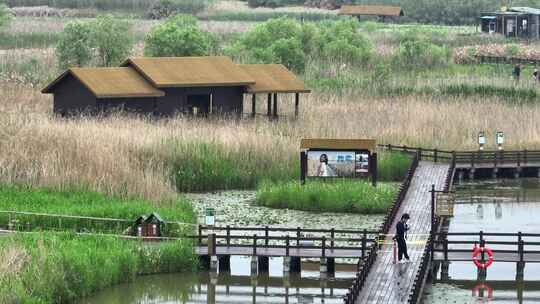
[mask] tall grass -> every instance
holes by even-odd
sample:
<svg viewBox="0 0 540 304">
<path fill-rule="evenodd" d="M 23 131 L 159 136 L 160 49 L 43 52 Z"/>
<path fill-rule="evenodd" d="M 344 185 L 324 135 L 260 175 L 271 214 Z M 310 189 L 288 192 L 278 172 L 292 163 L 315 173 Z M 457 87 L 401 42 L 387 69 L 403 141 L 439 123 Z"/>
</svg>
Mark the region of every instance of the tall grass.
<svg viewBox="0 0 540 304">
<path fill-rule="evenodd" d="M 402 153 L 396 152 L 383 152 L 378 155 L 378 160 L 377 164 L 378 168 L 378 176 L 379 180 L 384 181 L 401 181 L 405 177 L 410 166 L 412 160 L 410 155 Z"/>
<path fill-rule="evenodd" d="M 300 20 L 310 21 L 333 20 L 339 19 L 340 17 L 334 14 L 314 12 L 297 12 L 275 11 L 262 11 L 258 12 L 242 11 L 219 11 L 204 18 L 213 21 L 240 21 L 261 22 L 276 18 L 285 17 Z"/>
<path fill-rule="evenodd" d="M 347 212 L 368 214 L 381 213 L 385 213 L 392 204 L 394 197 L 397 192 L 397 185 L 379 183 L 375 188 L 368 182 L 342 180 L 329 182 L 308 180 L 304 186 L 297 182 L 276 183 L 266 182 L 262 183 L 258 189 L 257 194 L 257 204 L 273 208 L 286 208 L 298 210 L 322 212 Z"/>
<path fill-rule="evenodd" d="M 32 48 L 46 48 L 55 45 L 59 36 L 55 33 L 43 33 L 39 32 L 27 33 L 21 33 L 13 34 L 4 32 L 0 32 L 0 49 Z"/>
<path fill-rule="evenodd" d="M 68 191 L 54 191 L 50 189 L 33 189 L 28 187 L 0 185 L 0 211 L 16 211 L 88 217 L 121 219 L 129 221 L 121 224 L 117 222 L 84 219 L 0 213 L 0 227 L 9 227 L 23 229 L 32 229 L 105 232 L 112 233 L 121 233 L 132 225 L 133 221 L 141 215 L 148 215 L 153 212 L 157 212 L 165 221 L 174 222 L 195 223 L 195 217 L 191 206 L 187 201 L 180 199 L 159 203 L 160 207 L 153 206 L 150 202 L 139 199 L 123 199 L 111 197 L 107 197 L 102 194 L 85 191 L 72 190 Z M 165 225 L 163 232 L 167 235 L 179 234 L 178 228 L 188 232 L 192 230 L 192 226 Z"/>
<path fill-rule="evenodd" d="M 80 237 L 67 233 L 42 233 L 19 235 L 0 238 L 0 269 L 6 270 L 0 272 L 0 303 L 76 303 L 79 298 L 87 296 L 94 292 L 112 285 L 133 280 L 137 275 L 170 272 L 193 271 L 196 267 L 197 261 L 190 241 L 173 242 L 156 246 L 149 246 L 139 242 L 119 240 L 111 237 Z"/>
</svg>

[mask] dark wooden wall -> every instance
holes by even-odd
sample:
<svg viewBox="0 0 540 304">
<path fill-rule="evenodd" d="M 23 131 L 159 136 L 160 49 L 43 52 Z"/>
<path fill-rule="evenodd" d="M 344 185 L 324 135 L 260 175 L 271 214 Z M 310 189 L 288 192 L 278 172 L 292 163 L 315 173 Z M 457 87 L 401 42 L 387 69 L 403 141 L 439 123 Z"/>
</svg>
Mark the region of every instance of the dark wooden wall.
<svg viewBox="0 0 540 304">
<path fill-rule="evenodd" d="M 59 83 L 57 85 L 54 91 L 54 99 L 53 112 L 62 115 L 66 115 L 82 113 L 94 113 L 96 109 L 96 98 L 85 86 L 72 76 L 68 75 Z"/>
<path fill-rule="evenodd" d="M 188 95 L 212 95 L 212 112 L 216 114 L 235 114 L 240 115 L 243 111 L 243 99 L 244 87 L 208 87 L 186 88 L 168 88 L 162 89 L 166 95 L 162 97 L 117 98 L 109 98 L 97 99 L 85 86 L 72 76 L 69 75 L 57 85 L 54 91 L 54 112 L 63 115 L 76 114 L 80 113 L 93 114 L 112 111 L 118 109 L 122 109 L 126 111 L 141 114 L 149 114 L 159 116 L 171 116 L 183 113 L 189 114 Z"/>
</svg>

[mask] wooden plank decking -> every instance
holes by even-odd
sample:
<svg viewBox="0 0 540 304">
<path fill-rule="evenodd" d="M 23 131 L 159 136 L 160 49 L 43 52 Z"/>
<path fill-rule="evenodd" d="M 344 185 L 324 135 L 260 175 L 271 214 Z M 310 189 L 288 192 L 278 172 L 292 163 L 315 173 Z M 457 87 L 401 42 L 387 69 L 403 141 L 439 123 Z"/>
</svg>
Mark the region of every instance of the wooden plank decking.
<svg viewBox="0 0 540 304">
<path fill-rule="evenodd" d="M 393 222 L 390 234 L 395 233 L 395 226 L 404 212 L 411 214 L 408 244 L 408 251 L 412 262 L 405 264 L 392 264 L 393 257 L 391 235 L 387 236 L 385 244 L 379 252 L 377 259 L 370 272 L 365 285 L 360 292 L 357 303 L 406 303 L 415 277 L 420 265 L 420 259 L 425 247 L 424 241 L 428 238 L 430 227 L 431 196 L 430 192 L 432 183 L 436 185 L 436 190 L 442 190 L 449 167 L 449 164 L 421 161 L 416 171 L 405 199 Z"/>
</svg>

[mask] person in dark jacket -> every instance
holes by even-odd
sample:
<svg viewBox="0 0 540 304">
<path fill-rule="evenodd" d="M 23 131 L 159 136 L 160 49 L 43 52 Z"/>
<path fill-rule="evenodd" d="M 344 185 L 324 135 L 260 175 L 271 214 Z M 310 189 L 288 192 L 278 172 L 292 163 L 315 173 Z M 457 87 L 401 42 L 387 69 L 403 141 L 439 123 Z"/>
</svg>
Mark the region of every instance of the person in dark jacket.
<svg viewBox="0 0 540 304">
<path fill-rule="evenodd" d="M 409 229 L 407 222 L 410 218 L 409 214 L 405 213 L 404 213 L 399 221 L 396 226 L 396 233 L 395 237 L 394 237 L 397 243 L 398 247 L 398 261 L 401 262 L 402 258 L 405 257 L 406 261 L 409 262 L 409 256 L 407 252 L 406 237 L 407 239 L 407 232 Z"/>
</svg>

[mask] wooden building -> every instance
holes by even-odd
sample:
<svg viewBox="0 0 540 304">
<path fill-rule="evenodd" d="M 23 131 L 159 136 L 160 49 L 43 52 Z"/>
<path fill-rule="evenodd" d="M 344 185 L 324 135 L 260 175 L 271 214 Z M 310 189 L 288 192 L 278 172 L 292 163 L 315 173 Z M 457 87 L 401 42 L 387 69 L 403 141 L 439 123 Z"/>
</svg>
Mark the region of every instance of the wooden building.
<svg viewBox="0 0 540 304">
<path fill-rule="evenodd" d="M 244 112 L 243 106 L 244 94 L 267 93 L 274 101 L 273 111 L 268 110 L 268 115 L 277 116 L 277 93 L 296 93 L 296 106 L 298 107 L 299 93 L 309 93 L 302 81 L 298 80 L 294 74 L 281 65 L 237 65 L 228 57 L 216 56 L 210 57 L 131 58 L 127 59 L 119 68 L 73 68 L 66 71 L 42 90 L 43 93 L 54 94 L 54 112 L 63 116 L 73 114 L 97 114 L 119 109 L 146 115 L 165 116 L 184 114 L 203 116 L 210 114 L 232 114 L 238 116 Z"/>
<path fill-rule="evenodd" d="M 500 12 L 494 12 L 482 13 L 480 20 L 480 27 L 482 32 L 503 34 L 507 37 L 530 39 L 540 39 L 540 9 L 525 7 L 511 7 L 507 9 L 503 8 Z"/>
<path fill-rule="evenodd" d="M 359 20 L 361 16 L 374 16 L 379 17 L 381 21 L 385 21 L 387 17 L 391 18 L 395 18 L 400 17 L 405 15 L 401 7 L 397 6 L 375 5 L 344 5 L 340 8 L 339 15 L 347 15 L 357 17 Z"/>
</svg>

